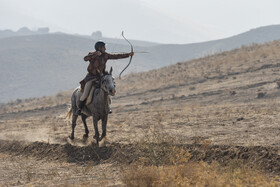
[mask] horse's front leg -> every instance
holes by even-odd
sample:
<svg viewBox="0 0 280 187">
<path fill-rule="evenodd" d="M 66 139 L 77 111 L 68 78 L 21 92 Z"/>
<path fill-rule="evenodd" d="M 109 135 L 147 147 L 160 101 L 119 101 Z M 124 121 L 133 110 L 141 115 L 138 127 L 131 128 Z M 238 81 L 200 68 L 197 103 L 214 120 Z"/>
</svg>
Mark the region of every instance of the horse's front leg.
<svg viewBox="0 0 280 187">
<path fill-rule="evenodd" d="M 100 140 L 100 141 L 104 138 L 106 137 L 106 131 L 107 123 L 108 115 L 106 115 L 102 120 L 102 134 Z"/>
<path fill-rule="evenodd" d="M 93 125 L 94 123 L 95 134 L 93 138 L 96 140 L 97 146 L 99 145 L 99 135 L 98 126 L 98 122 L 97 118 L 93 115 Z"/>
<path fill-rule="evenodd" d="M 86 115 L 82 113 L 81 115 L 82 121 L 84 125 L 85 131 L 85 135 L 84 133 L 83 138 L 88 138 L 89 131 L 86 123 L 86 120 L 88 116 L 86 116 Z"/>
<path fill-rule="evenodd" d="M 74 138 L 74 130 L 76 126 L 76 122 L 78 117 L 78 115 L 74 114 L 72 116 L 72 132 L 70 136 L 68 137 L 73 140 Z"/>
</svg>

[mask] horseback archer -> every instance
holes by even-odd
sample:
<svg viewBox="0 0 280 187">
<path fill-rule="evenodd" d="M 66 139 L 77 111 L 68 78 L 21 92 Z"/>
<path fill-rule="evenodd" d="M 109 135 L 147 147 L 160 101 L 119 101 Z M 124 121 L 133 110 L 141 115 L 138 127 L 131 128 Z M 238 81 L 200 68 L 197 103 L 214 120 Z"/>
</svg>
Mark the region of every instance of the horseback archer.
<svg viewBox="0 0 280 187">
<path fill-rule="evenodd" d="M 114 59 L 121 59 L 131 57 L 135 54 L 134 53 L 133 51 L 129 53 L 119 54 L 111 54 L 106 52 L 105 42 L 99 41 L 94 45 L 95 51 L 93 52 L 89 52 L 89 54 L 84 57 L 84 61 L 89 61 L 89 64 L 87 68 L 88 73 L 87 74 L 85 78 L 80 82 L 81 86 L 82 95 L 79 100 L 78 109 L 76 114 L 81 116 L 81 112 L 86 103 L 87 99 L 87 97 L 93 94 L 96 86 L 95 83 L 101 76 L 101 75 L 105 74 L 107 60 Z M 111 109 L 110 112 L 111 114 Z"/>
</svg>

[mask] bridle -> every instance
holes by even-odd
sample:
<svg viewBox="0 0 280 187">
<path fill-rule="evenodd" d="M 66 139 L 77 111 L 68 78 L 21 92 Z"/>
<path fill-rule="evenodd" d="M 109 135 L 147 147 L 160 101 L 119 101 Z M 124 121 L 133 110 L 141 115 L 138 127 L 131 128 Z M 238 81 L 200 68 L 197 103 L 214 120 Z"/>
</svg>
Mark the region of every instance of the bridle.
<svg viewBox="0 0 280 187">
<path fill-rule="evenodd" d="M 100 79 L 99 84 L 100 89 L 101 89 L 105 92 L 103 93 L 109 94 L 109 90 L 106 85 L 107 84 L 103 82 L 108 81 L 106 77 L 107 76 L 111 76 L 113 75 L 107 74 L 103 75 L 102 75 Z M 115 88 L 115 82 L 113 82 L 114 86 Z M 112 78 L 114 80 L 113 76 Z"/>
</svg>

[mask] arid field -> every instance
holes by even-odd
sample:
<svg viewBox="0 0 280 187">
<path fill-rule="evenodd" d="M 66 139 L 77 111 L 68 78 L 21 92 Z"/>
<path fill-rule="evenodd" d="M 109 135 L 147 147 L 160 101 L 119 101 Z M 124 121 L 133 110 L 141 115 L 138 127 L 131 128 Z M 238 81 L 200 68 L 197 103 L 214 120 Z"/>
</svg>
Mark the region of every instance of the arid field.
<svg viewBox="0 0 280 187">
<path fill-rule="evenodd" d="M 71 124 L 65 117 L 70 105 L 71 90 L 58 93 L 57 95 L 13 101 L 0 105 L 0 186 L 39 186 L 43 185 L 52 186 L 227 186 L 280 186 L 280 165 L 280 41 L 259 45 L 245 46 L 239 49 L 185 62 L 180 62 L 175 65 L 142 73 L 131 73 L 120 80 L 116 78 L 117 94 L 112 99 L 112 106 L 113 114 L 110 114 L 107 129 L 107 139 L 100 148 L 96 147 L 93 137 L 94 131 L 91 117 L 87 121 L 90 132 L 88 140 L 83 140 L 84 128 L 80 119 L 76 128 L 75 137 L 73 141 L 68 138 L 71 132 Z"/>
</svg>

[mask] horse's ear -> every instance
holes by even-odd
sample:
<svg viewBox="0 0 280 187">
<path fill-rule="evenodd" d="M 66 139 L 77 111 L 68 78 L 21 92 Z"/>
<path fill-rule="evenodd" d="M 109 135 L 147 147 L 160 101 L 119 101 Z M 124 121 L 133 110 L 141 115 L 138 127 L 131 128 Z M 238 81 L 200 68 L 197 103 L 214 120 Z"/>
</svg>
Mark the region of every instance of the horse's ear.
<svg viewBox="0 0 280 187">
<path fill-rule="evenodd" d="M 113 68 L 111 66 L 109 74 L 112 75 Z"/>
</svg>

